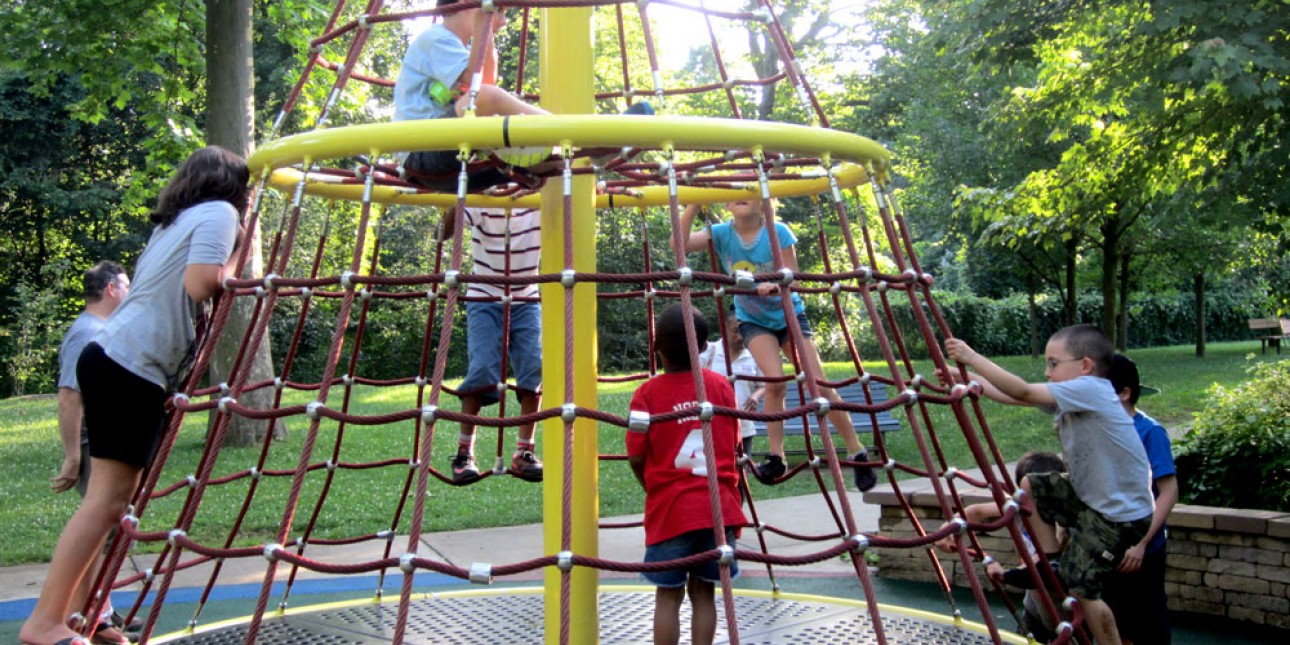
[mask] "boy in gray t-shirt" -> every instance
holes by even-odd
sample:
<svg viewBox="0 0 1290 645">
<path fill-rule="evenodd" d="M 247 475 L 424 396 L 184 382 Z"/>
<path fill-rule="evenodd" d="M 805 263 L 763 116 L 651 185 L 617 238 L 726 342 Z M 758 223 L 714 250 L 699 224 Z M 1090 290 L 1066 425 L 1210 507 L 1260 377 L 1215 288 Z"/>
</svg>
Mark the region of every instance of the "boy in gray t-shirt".
<svg viewBox="0 0 1290 645">
<path fill-rule="evenodd" d="M 1125 413 L 1107 377 L 1114 349 L 1109 340 L 1097 329 L 1085 324 L 1060 329 L 1049 340 L 1045 350 L 1047 383 L 1029 383 L 978 354 L 960 339 L 950 339 L 945 342 L 946 356 L 975 370 L 983 393 L 990 399 L 1010 404 L 1031 405 L 1053 414 L 1069 473 L 1028 474 L 1018 485 L 1033 498 L 1039 521 L 1031 521 L 1036 545 L 1048 554 L 1059 550 L 1054 524 L 1062 524 L 1072 536 L 1063 556 L 1061 572 L 1070 591 L 1081 603 L 1096 641 L 1100 644 L 1120 644 L 1114 617 L 1101 595 L 1103 581 L 1113 571 L 1126 550 L 1140 540 L 1149 528 L 1153 506 L 1148 459 L 1131 421 Z"/>
</svg>

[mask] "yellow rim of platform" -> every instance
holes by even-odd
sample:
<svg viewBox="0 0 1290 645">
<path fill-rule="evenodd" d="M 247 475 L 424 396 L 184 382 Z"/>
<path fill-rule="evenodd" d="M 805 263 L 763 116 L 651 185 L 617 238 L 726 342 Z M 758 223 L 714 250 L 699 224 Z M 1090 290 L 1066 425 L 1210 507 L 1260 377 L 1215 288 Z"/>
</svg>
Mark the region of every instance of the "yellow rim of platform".
<svg viewBox="0 0 1290 645">
<path fill-rule="evenodd" d="M 986 627 L 980 623 L 896 605 L 877 603 L 882 613 L 898 614 L 982 634 L 988 634 Z M 735 590 L 735 596 L 778 599 L 838 605 L 867 609 L 867 601 L 809 594 L 778 592 L 760 590 Z M 412 594 L 411 600 L 492 596 L 497 595 L 536 595 L 545 593 L 544 587 L 509 587 L 505 588 L 471 589 L 439 592 L 421 592 Z M 399 602 L 397 597 L 367 598 L 287 608 L 270 614 L 266 613 L 266 618 L 336 610 L 371 604 L 385 604 Z M 150 642 L 165 643 L 195 635 L 250 623 L 250 615 L 153 637 Z M 599 593 L 652 593 L 656 587 L 645 585 L 600 585 Z M 1031 641 L 1000 628 L 999 633 L 1004 643 L 1026 644 Z"/>
<path fill-rule="evenodd" d="M 872 167 L 881 179 L 885 175 L 891 155 L 880 144 L 861 136 L 835 130 L 780 123 L 716 118 L 604 115 L 471 117 L 378 123 L 312 131 L 278 139 L 259 148 L 248 161 L 254 176 L 271 167 L 270 185 L 285 191 L 295 190 L 301 171 L 287 167 L 327 159 L 423 150 L 456 150 L 462 143 L 479 150 L 506 147 L 576 145 L 580 147 L 632 147 L 686 151 L 764 150 L 796 156 L 826 158 L 844 165 L 834 171 L 842 187 L 854 186 L 869 179 L 863 167 Z M 455 204 L 455 194 L 425 193 L 391 187 L 375 187 L 372 197 L 373 202 L 441 206 Z M 668 204 L 667 189 L 661 185 L 632 189 L 640 195 L 597 195 L 597 207 L 632 207 Z M 341 184 L 335 177 L 311 176 L 305 190 L 311 195 L 357 201 L 363 196 L 363 185 Z M 822 170 L 818 179 L 772 181 L 773 197 L 818 194 L 829 189 Z M 747 191 L 683 186 L 678 189 L 683 203 L 725 202 L 745 196 Z M 536 207 L 537 195 L 517 199 L 469 196 L 468 203 L 478 206 Z"/>
</svg>

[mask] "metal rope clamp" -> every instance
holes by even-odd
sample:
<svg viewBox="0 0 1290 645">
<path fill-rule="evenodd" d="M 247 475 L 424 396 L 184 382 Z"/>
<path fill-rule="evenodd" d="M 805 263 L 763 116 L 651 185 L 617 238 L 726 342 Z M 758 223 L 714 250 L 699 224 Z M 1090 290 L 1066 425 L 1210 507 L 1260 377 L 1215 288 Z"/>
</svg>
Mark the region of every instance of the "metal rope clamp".
<svg viewBox="0 0 1290 645">
<path fill-rule="evenodd" d="M 574 565 L 573 560 L 574 555 L 572 551 L 566 551 L 562 551 L 557 554 L 556 567 L 563 572 L 568 572 L 572 570 Z"/>
<path fill-rule="evenodd" d="M 647 432 L 651 422 L 649 412 L 634 410 L 629 413 L 629 430 L 637 432 Z"/>
<path fill-rule="evenodd" d="M 492 565 L 488 563 L 477 562 L 471 564 L 469 571 L 469 581 L 473 584 L 491 585 L 493 580 L 492 573 Z"/>
</svg>

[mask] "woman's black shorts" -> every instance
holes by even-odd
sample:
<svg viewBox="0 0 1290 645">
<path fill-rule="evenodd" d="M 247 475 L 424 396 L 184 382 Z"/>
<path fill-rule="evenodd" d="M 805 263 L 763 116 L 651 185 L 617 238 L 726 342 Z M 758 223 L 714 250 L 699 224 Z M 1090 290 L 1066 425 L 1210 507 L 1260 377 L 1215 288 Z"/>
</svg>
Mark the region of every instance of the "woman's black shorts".
<svg viewBox="0 0 1290 645">
<path fill-rule="evenodd" d="M 77 377 L 81 390 L 85 420 L 90 442 L 90 455 L 95 458 L 110 459 L 145 469 L 150 464 L 157 451 L 167 418 L 165 407 L 166 393 L 162 387 L 135 374 L 113 361 L 97 343 L 91 342 L 83 350 L 77 364 Z"/>
</svg>

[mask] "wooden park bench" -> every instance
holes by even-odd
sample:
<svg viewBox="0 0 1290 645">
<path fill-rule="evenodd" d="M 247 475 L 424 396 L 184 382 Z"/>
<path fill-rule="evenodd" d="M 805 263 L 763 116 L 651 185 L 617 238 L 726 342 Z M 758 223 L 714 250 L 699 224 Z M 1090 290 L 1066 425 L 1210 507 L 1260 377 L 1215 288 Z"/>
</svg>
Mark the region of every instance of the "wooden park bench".
<svg viewBox="0 0 1290 645">
<path fill-rule="evenodd" d="M 1260 340 L 1262 353 L 1266 354 L 1266 349 L 1270 346 L 1276 348 L 1277 354 L 1281 354 L 1281 340 L 1290 338 L 1290 319 L 1263 318 L 1261 319 L 1249 319 L 1248 323 L 1250 330 L 1257 333 L 1264 332 L 1268 334 L 1256 337 Z"/>
<path fill-rule="evenodd" d="M 859 382 L 836 389 L 843 402 L 864 405 L 868 403 L 865 399 L 863 387 Z M 868 412 L 849 412 L 852 422 L 858 434 L 871 433 L 874 425 Z M 875 414 L 878 430 L 883 433 L 900 429 L 901 423 L 888 411 L 883 411 Z M 786 383 L 785 408 L 790 409 L 800 406 L 799 384 L 794 381 Z M 797 416 L 784 421 L 784 437 L 804 435 L 803 417 Z M 873 405 L 887 401 L 887 389 L 884 383 L 870 382 L 869 388 Z M 766 437 L 766 423 L 758 420 L 755 424 L 757 436 Z M 834 436 L 835 449 L 845 451 L 845 446 L 840 437 Z M 785 450 L 788 455 L 805 454 L 805 448 Z M 812 429 L 818 433 L 818 426 L 812 418 Z M 786 441 L 786 446 L 791 446 L 792 442 Z M 829 424 L 830 431 L 835 429 Z M 872 445 L 869 441 L 864 443 Z"/>
</svg>

